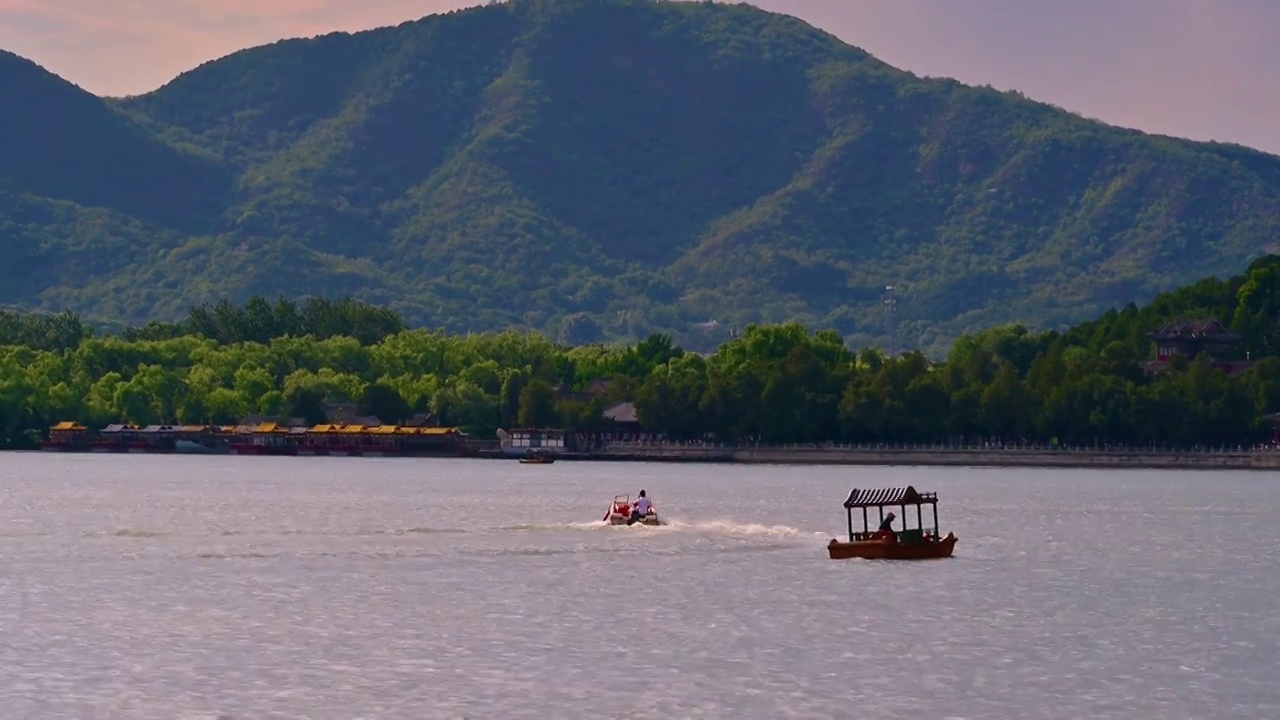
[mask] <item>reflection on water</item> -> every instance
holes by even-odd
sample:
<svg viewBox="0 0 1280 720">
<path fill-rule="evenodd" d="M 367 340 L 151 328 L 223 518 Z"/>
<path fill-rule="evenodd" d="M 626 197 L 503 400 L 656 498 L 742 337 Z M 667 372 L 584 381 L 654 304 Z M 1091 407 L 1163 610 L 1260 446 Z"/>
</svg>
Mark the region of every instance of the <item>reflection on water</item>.
<svg viewBox="0 0 1280 720">
<path fill-rule="evenodd" d="M 1280 514 L 1264 474 L 691 466 L 566 463 L 537 467 L 497 461 L 10 455 L 0 459 L 0 705 L 13 718 L 228 718 L 629 717 L 1237 718 L 1280 717 L 1280 617 L 1270 606 L 1280 591 L 1280 556 L 1271 542 Z M 923 563 L 831 562 L 823 545 L 845 525 L 840 502 L 850 488 L 907 484 L 939 492 L 941 527 L 960 536 L 955 559 Z M 599 520 L 614 494 L 643 488 L 653 496 L 668 526 L 608 526 Z"/>
</svg>

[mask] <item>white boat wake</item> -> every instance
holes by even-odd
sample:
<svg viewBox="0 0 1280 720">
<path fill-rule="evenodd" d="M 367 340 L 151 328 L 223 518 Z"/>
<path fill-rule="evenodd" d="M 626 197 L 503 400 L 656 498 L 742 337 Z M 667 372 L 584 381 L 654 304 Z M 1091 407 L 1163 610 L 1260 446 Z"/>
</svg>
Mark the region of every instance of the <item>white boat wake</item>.
<svg viewBox="0 0 1280 720">
<path fill-rule="evenodd" d="M 593 531 L 659 533 L 689 533 L 709 535 L 723 535 L 747 537 L 752 536 L 782 538 L 803 538 L 827 535 L 821 532 L 810 532 L 794 527 L 783 525 L 768 525 L 724 519 L 718 520 L 690 521 L 677 518 L 666 518 L 660 526 L 651 526 L 640 524 L 628 525 L 611 525 L 606 521 L 569 522 L 540 524 L 534 523 L 506 526 L 501 530 L 530 532 L 539 531 L 549 532 L 558 531 Z"/>
</svg>

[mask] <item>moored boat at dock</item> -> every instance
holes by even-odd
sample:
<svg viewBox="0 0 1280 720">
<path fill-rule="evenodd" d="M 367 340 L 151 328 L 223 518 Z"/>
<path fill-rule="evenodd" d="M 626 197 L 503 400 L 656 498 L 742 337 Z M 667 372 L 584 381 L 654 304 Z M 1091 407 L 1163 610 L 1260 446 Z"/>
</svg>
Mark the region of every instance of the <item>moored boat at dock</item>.
<svg viewBox="0 0 1280 720">
<path fill-rule="evenodd" d="M 452 457 L 475 454 L 476 450 L 469 441 L 469 437 L 458 428 L 381 425 L 374 426 L 323 424 L 310 427 L 292 427 L 273 422 L 230 426 L 111 425 L 96 431 L 76 422 L 65 421 L 51 427 L 49 437 L 41 443 L 42 450 L 58 452 L 91 452 L 221 454 L 284 456 L 331 456 Z"/>
<path fill-rule="evenodd" d="M 52 426 L 48 438 L 41 441 L 41 450 L 57 452 L 125 453 L 130 450 L 127 444 L 94 433 L 84 425 L 70 421 L 65 421 Z"/>
</svg>

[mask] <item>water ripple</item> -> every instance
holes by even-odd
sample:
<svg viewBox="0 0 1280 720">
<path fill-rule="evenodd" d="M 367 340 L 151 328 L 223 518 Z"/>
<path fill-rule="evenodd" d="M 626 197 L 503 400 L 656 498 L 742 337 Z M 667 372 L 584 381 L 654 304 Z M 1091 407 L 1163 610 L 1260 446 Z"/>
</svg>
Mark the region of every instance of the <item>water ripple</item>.
<svg viewBox="0 0 1280 720">
<path fill-rule="evenodd" d="M 591 717 L 694 718 L 934 717 L 953 720 L 1280 717 L 1280 617 L 1271 609 L 1280 591 L 1280 550 L 1240 539 L 1271 537 L 1280 515 L 1268 481 L 1245 474 L 883 468 L 844 469 L 559 463 L 540 472 L 536 485 L 512 475 L 510 463 L 474 461 L 341 462 L 295 458 L 68 457 L 6 454 L 0 521 L 0 701 L 6 717 L 138 719 Z M 940 492 L 942 526 L 960 536 L 955 558 L 935 563 L 831 562 L 824 543 L 845 529 L 840 502 L 852 486 L 910 485 Z M 602 498 L 641 487 L 657 497 L 669 526 L 613 527 L 599 521 Z"/>
</svg>

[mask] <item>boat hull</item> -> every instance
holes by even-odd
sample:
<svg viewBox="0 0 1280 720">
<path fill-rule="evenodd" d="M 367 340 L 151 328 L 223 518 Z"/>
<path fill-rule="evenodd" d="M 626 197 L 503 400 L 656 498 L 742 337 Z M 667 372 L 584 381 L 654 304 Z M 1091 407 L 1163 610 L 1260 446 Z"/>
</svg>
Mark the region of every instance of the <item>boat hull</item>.
<svg viewBox="0 0 1280 720">
<path fill-rule="evenodd" d="M 71 444 L 49 440 L 45 440 L 40 443 L 41 450 L 48 452 L 104 453 L 125 453 L 129 452 L 128 446 L 122 443 L 96 442 Z"/>
<path fill-rule="evenodd" d="M 849 559 L 917 560 L 950 558 L 957 540 L 953 533 L 948 533 L 946 537 L 933 541 L 902 543 L 889 539 L 880 539 L 843 542 L 833 538 L 828 545 L 829 557 L 834 560 Z"/>
<path fill-rule="evenodd" d="M 608 522 L 611 525 L 627 525 L 629 520 L 629 515 L 614 513 L 609 515 Z M 650 513 L 644 519 L 631 524 L 641 524 L 651 526 L 658 526 L 662 524 L 656 513 Z"/>
<path fill-rule="evenodd" d="M 230 452 L 228 448 L 208 445 L 193 441 L 180 439 L 175 441 L 174 448 L 175 452 L 181 454 L 201 454 L 205 455 L 226 454 Z"/>
<path fill-rule="evenodd" d="M 230 450 L 232 454 L 238 455 L 261 456 L 280 456 L 297 455 L 297 448 L 292 446 L 274 445 L 259 445 L 248 443 L 238 443 L 230 445 Z"/>
</svg>

